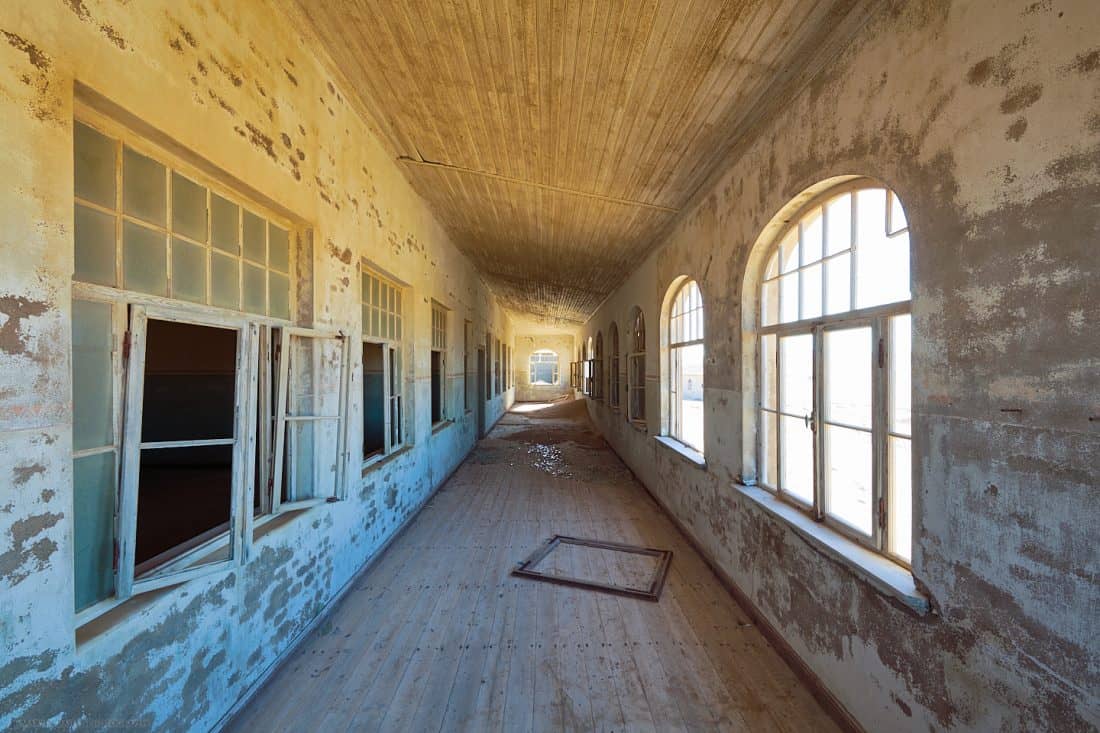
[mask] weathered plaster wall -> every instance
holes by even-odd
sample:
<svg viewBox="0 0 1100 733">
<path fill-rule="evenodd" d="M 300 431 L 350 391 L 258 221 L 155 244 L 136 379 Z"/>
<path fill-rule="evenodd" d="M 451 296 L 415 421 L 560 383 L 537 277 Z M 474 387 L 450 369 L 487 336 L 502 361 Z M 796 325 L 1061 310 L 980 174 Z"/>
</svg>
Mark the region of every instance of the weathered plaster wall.
<svg viewBox="0 0 1100 733">
<path fill-rule="evenodd" d="M 915 2 L 887 4 L 840 60 L 767 123 L 677 228 L 589 322 L 581 338 L 624 320 L 635 303 L 644 309 L 648 327 L 648 436 L 594 401 L 588 409 L 614 447 L 867 730 L 1094 731 L 1100 724 L 1100 420 L 1100 342 L 1100 28 L 1100 15 L 1093 0 L 1008 0 L 1001 2 Z M 914 575 L 931 593 L 940 615 L 920 619 L 888 600 L 732 488 L 743 468 L 742 449 L 742 380 L 742 285 L 751 247 L 777 211 L 811 184 L 848 173 L 878 177 L 900 194 L 911 223 L 914 332 Z M 681 273 L 700 280 L 707 310 L 706 469 L 698 469 L 651 439 L 660 423 L 656 389 L 659 307 L 666 288 Z"/>
<path fill-rule="evenodd" d="M 521 334 L 516 336 L 515 351 L 515 363 L 516 401 L 536 401 L 551 400 L 570 394 L 569 376 L 569 365 L 573 358 L 574 348 L 574 338 L 571 334 L 555 335 L 531 335 Z M 559 354 L 559 379 L 557 385 L 530 385 L 530 355 L 540 349 L 547 349 Z"/>
<path fill-rule="evenodd" d="M 476 339 L 490 331 L 510 344 L 510 321 L 370 132 L 288 22 L 263 0 L 151 0 L 137 4 L 91 0 L 8 0 L 0 13 L 0 162 L 6 180 L 0 191 L 0 544 L 0 729 L 41 724 L 58 729 L 102 729 L 111 720 L 130 729 L 209 730 L 469 451 L 475 439 L 474 415 L 461 410 L 462 320 L 470 320 Z M 69 357 L 70 280 L 73 270 L 72 129 L 74 80 L 79 80 L 312 225 L 316 323 L 360 333 L 356 261 L 365 257 L 412 286 L 406 331 L 414 339 L 415 360 L 406 371 L 407 414 L 414 416 L 411 447 L 352 483 L 347 501 L 317 507 L 265 532 L 247 566 L 130 601 L 107 629 L 77 648 L 73 615 L 71 424 Z M 432 435 L 428 424 L 430 299 L 452 307 L 450 374 L 453 424 Z M 496 421 L 511 396 L 506 392 L 486 405 L 487 423 Z M 358 426 L 361 406 L 353 401 L 350 424 Z"/>
</svg>

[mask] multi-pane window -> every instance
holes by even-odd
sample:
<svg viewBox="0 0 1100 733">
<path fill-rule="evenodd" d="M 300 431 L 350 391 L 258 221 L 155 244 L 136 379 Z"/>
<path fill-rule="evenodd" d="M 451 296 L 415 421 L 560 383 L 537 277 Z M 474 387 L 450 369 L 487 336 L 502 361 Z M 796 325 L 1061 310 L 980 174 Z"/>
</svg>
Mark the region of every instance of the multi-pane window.
<svg viewBox="0 0 1100 733">
<path fill-rule="evenodd" d="M 531 354 L 529 365 L 529 384 L 534 385 L 557 385 L 559 380 L 559 355 L 551 350 L 537 350 Z"/>
<path fill-rule="evenodd" d="M 591 378 L 591 395 L 594 399 L 603 400 L 603 339 L 602 332 L 598 332 L 596 337 L 594 350 L 591 356 L 590 368 Z"/>
<path fill-rule="evenodd" d="M 404 290 L 402 286 L 364 267 L 361 272 L 362 352 L 363 388 L 363 458 L 367 459 L 392 452 L 404 443 L 403 363 L 403 320 Z"/>
<path fill-rule="evenodd" d="M 448 312 L 446 308 L 433 300 L 431 312 L 431 420 L 433 424 L 446 420 L 446 361 Z"/>
<path fill-rule="evenodd" d="M 239 202 L 231 193 L 209 186 L 198 176 L 164 163 L 139 141 L 128 141 L 78 121 L 74 127 L 75 195 L 75 280 L 286 320 L 290 319 L 292 294 L 290 236 L 288 230 Z"/>
<path fill-rule="evenodd" d="M 761 292 L 759 411 L 759 483 L 865 544 L 907 564 L 911 556 L 911 480 L 909 232 L 903 210 L 894 192 L 865 182 L 815 201 L 787 230 L 767 262 Z"/>
<path fill-rule="evenodd" d="M 463 332 L 463 375 L 462 373 L 464 410 L 469 411 L 473 402 L 471 394 L 472 385 L 469 379 L 471 354 L 469 349 L 470 333 L 472 325 L 470 321 L 464 321 Z"/>
<path fill-rule="evenodd" d="M 704 444 L 704 386 L 703 367 L 705 350 L 704 341 L 704 314 L 701 293 L 695 280 L 687 280 L 682 283 L 673 298 L 668 319 L 669 368 L 668 375 L 668 434 L 702 453 Z"/>
<path fill-rule="evenodd" d="M 343 380 L 347 354 L 343 336 L 292 328 L 288 321 L 294 311 L 292 224 L 272 212 L 264 212 L 119 124 L 89 111 L 90 123 L 74 123 L 74 261 L 72 347 L 75 603 L 78 624 L 94 618 L 130 596 L 240 563 L 251 545 L 253 528 L 264 516 L 342 495 Z"/>
<path fill-rule="evenodd" d="M 494 364 L 493 368 L 494 394 L 499 395 L 502 390 L 502 345 L 499 339 L 494 338 L 493 341 Z"/>
<path fill-rule="evenodd" d="M 646 401 L 645 388 L 646 364 L 645 357 L 646 341 L 644 314 L 640 308 L 635 307 L 631 321 L 631 350 L 628 355 L 627 360 L 628 420 L 644 423 L 646 416 Z"/>
<path fill-rule="evenodd" d="M 609 329 L 610 352 L 608 363 L 609 395 L 609 403 L 614 408 L 618 408 L 620 404 L 620 400 L 619 349 L 619 335 L 617 325 L 613 322 Z"/>
<path fill-rule="evenodd" d="M 581 364 L 582 378 L 582 393 L 588 396 L 593 396 L 593 367 L 595 346 L 593 338 L 589 336 L 586 341 L 582 356 Z"/>
</svg>

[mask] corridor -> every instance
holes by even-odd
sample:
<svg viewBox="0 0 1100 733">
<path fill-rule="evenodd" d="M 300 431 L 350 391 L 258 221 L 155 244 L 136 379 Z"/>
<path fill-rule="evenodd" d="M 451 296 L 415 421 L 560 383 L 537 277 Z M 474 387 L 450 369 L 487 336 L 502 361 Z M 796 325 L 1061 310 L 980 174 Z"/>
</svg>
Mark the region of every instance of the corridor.
<svg viewBox="0 0 1100 733">
<path fill-rule="evenodd" d="M 836 730 L 835 726 L 694 551 L 588 422 L 583 400 L 542 407 L 523 403 L 507 413 L 407 528 L 364 574 L 227 727 L 229 731 L 566 730 Z M 673 550 L 672 568 L 658 603 L 512 577 L 510 569 L 554 533 Z"/>
</svg>

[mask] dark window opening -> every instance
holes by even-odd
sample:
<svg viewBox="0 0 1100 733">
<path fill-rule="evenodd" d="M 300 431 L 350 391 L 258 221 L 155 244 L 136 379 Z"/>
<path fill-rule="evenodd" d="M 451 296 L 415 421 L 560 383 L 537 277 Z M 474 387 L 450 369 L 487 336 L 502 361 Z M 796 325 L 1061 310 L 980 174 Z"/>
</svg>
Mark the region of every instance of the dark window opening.
<svg viewBox="0 0 1100 733">
<path fill-rule="evenodd" d="M 431 351 L 431 420 L 433 424 L 444 420 L 443 401 L 443 355 L 441 351 Z"/>
<path fill-rule="evenodd" d="M 142 443 L 178 442 L 182 445 L 142 448 L 140 459 L 135 555 L 135 575 L 157 566 L 227 529 L 230 521 L 235 404 L 237 332 L 233 330 L 154 320 L 148 321 L 142 417 Z M 195 441 L 225 440 L 221 445 L 186 445 Z"/>
<path fill-rule="evenodd" d="M 362 359 L 363 363 L 363 454 L 366 458 L 385 451 L 385 403 L 386 397 L 384 367 L 384 355 L 385 347 L 381 344 L 363 343 Z"/>
</svg>

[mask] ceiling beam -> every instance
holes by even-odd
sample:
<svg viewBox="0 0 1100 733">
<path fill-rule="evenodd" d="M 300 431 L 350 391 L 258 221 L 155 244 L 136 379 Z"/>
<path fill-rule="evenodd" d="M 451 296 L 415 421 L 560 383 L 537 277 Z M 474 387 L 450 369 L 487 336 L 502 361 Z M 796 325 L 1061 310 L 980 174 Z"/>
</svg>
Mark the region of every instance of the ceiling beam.
<svg viewBox="0 0 1100 733">
<path fill-rule="evenodd" d="M 506 176 L 490 172 L 442 163 L 420 160 L 406 156 L 399 156 L 398 160 L 407 165 L 432 168 L 452 172 L 483 177 L 524 186 L 592 199 L 607 203 L 655 210 L 673 214 L 679 213 L 679 209 L 641 201 L 611 197 L 599 194 Z"/>
</svg>

